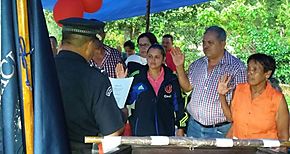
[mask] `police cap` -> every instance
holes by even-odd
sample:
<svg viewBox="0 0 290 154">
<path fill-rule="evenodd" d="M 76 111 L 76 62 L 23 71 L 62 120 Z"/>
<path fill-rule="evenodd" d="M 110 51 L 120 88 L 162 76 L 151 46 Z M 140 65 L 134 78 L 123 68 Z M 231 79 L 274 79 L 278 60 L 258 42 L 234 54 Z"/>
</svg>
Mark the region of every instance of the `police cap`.
<svg viewBox="0 0 290 154">
<path fill-rule="evenodd" d="M 62 31 L 74 34 L 83 35 L 91 37 L 95 37 L 99 39 L 100 40 L 102 40 L 102 38 L 100 34 L 104 32 L 104 29 L 105 23 L 98 20 L 94 20 L 79 18 L 65 18 L 67 19 L 60 20 L 59 23 L 63 25 Z"/>
</svg>

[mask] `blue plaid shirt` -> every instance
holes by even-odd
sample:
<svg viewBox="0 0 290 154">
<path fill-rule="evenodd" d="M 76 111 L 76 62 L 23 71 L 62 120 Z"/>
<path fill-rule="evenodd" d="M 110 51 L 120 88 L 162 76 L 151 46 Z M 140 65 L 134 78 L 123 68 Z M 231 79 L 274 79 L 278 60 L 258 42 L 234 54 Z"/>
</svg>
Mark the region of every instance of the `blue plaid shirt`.
<svg viewBox="0 0 290 154">
<path fill-rule="evenodd" d="M 219 96 L 217 92 L 218 81 L 222 75 L 227 74 L 231 76 L 230 86 L 235 87 L 238 83 L 242 83 L 246 82 L 246 68 L 244 64 L 238 59 L 230 54 L 229 52 L 225 51 L 222 59 L 208 75 L 208 57 L 203 57 L 197 60 L 190 65 L 188 77 L 191 85 L 193 87 L 191 99 L 187 107 L 188 112 L 193 116 L 193 118 L 199 122 L 204 125 L 211 125 L 219 123 L 226 121 L 226 118 L 223 113 L 219 99 Z M 228 103 L 232 98 L 232 90 L 226 96 Z"/>
</svg>

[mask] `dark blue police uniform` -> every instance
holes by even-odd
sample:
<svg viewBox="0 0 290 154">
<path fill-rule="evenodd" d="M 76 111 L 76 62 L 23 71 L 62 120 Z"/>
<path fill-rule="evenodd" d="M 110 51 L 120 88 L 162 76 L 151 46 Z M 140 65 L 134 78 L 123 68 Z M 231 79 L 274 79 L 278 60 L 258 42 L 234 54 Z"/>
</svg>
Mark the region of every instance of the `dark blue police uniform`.
<svg viewBox="0 0 290 154">
<path fill-rule="evenodd" d="M 95 68 L 90 67 L 87 61 L 81 56 L 76 53 L 69 51 L 60 51 L 55 59 L 60 85 L 63 101 L 70 140 L 80 142 L 84 142 L 84 136 L 90 136 L 98 135 L 99 132 L 103 135 L 108 135 L 120 129 L 124 125 L 122 117 L 122 113 L 118 107 L 117 107 L 115 99 L 112 92 L 112 88 L 109 79 L 99 71 Z"/>
<path fill-rule="evenodd" d="M 90 67 L 87 59 L 81 55 L 83 51 L 75 51 L 61 50 L 55 58 L 56 65 L 63 103 L 71 148 L 73 153 L 91 153 L 92 144 L 84 144 L 84 137 L 86 136 L 109 135 L 121 129 L 124 125 L 124 120 L 122 111 L 118 107 L 112 92 L 112 87 L 108 78 L 99 71 L 98 69 Z M 65 37 L 69 34 L 83 35 L 94 40 L 100 40 L 98 33 L 103 26 L 103 23 L 99 21 L 94 21 L 86 19 L 76 18 L 70 18 L 60 21 L 63 25 L 63 35 L 65 31 L 65 36 L 63 41 L 68 41 Z M 71 47 L 74 48 L 76 45 L 72 43 Z M 70 46 L 70 43 L 66 43 L 65 46 Z"/>
</svg>

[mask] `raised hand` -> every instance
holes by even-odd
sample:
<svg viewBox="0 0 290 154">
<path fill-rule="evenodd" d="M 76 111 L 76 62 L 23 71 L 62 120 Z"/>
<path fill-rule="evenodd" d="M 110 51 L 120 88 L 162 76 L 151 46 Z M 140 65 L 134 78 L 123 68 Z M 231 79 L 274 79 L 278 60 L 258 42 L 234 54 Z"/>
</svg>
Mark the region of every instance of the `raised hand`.
<svg viewBox="0 0 290 154">
<path fill-rule="evenodd" d="M 175 65 L 178 66 L 183 65 L 184 63 L 185 56 L 184 55 L 181 51 L 179 47 L 175 47 L 171 52 L 172 58 Z"/>
<path fill-rule="evenodd" d="M 118 63 L 115 68 L 115 71 L 117 78 L 123 78 L 127 77 L 127 68 L 125 71 L 123 65 L 120 63 Z"/>
<path fill-rule="evenodd" d="M 231 76 L 229 76 L 226 74 L 225 74 L 222 76 L 221 77 L 218 82 L 218 88 L 217 90 L 218 94 L 223 95 L 225 95 L 228 91 L 232 89 L 232 87 L 228 87 L 228 84 L 231 79 Z"/>
</svg>

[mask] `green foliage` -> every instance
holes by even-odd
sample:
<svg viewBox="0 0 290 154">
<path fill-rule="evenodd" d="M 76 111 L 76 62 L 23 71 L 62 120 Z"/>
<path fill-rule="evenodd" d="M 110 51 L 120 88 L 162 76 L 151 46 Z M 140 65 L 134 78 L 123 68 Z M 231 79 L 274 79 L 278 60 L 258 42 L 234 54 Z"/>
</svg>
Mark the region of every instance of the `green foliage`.
<svg viewBox="0 0 290 154">
<path fill-rule="evenodd" d="M 56 23 L 54 20 L 52 12 L 48 11 L 45 10 L 44 13 L 46 20 L 46 22 L 50 37 L 51 36 L 55 36 L 57 38 L 58 42 L 61 40 L 61 29 Z"/>
<path fill-rule="evenodd" d="M 286 101 L 288 106 L 289 109 L 290 107 L 290 96 L 285 96 Z"/>
<path fill-rule="evenodd" d="M 174 44 L 182 49 L 186 56 L 186 60 L 185 64 L 187 69 L 189 64 L 198 58 L 202 55 L 201 44 L 203 33 L 206 27 L 213 25 L 217 25 L 221 26 L 226 30 L 228 35 L 227 44 L 227 48 L 234 54 L 242 60 L 246 62 L 248 56 L 254 53 L 265 53 L 274 56 L 277 62 L 277 69 L 274 76 L 279 79 L 281 83 L 290 84 L 290 7 L 289 0 L 235 0 L 231 1 L 225 0 L 216 0 L 198 5 L 185 7 L 154 14 L 151 14 L 150 31 L 156 35 L 160 42 L 163 35 L 168 33 L 174 35 Z M 105 43 L 115 46 L 122 46 L 125 41 L 130 39 L 136 42 L 138 35 L 145 31 L 145 17 L 141 16 L 107 23 L 106 29 L 107 33 Z M 60 30 L 55 23 L 50 12 L 45 11 L 49 30 L 51 35 L 56 35 L 59 40 Z"/>
</svg>

